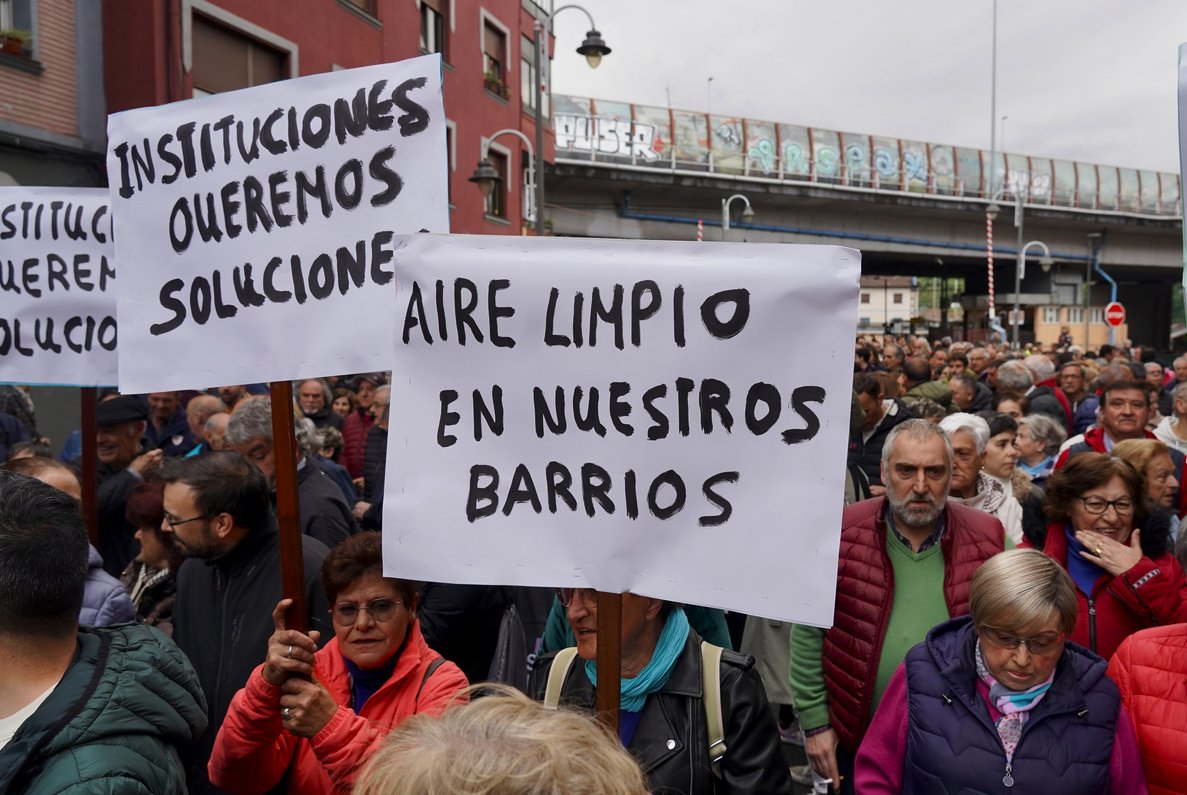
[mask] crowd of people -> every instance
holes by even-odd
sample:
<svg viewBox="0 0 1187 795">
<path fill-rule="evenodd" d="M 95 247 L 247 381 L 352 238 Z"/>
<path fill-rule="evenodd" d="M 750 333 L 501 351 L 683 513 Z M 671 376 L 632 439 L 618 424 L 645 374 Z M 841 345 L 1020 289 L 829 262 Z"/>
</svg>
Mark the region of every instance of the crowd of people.
<svg viewBox="0 0 1187 795">
<path fill-rule="evenodd" d="M 294 445 L 275 444 L 271 399 L 262 384 L 142 395 L 102 394 L 97 408 L 96 461 L 83 461 L 81 438 L 45 439 L 27 389 L 0 385 L 0 661 L 0 795 L 19 792 L 366 793 L 794 793 L 796 784 L 824 792 L 1052 791 L 1185 794 L 1187 694 L 1167 684 L 1187 677 L 1187 533 L 1179 530 L 1187 505 L 1187 356 L 1165 371 L 1151 351 L 1054 346 L 1019 352 L 999 344 L 863 334 L 856 338 L 851 420 L 833 626 L 825 630 L 628 594 L 623 596 L 618 734 L 604 732 L 593 720 L 598 682 L 598 592 L 412 582 L 383 576 L 381 537 L 391 391 L 384 372 L 294 382 Z M 296 474 L 308 625 L 293 626 L 281 576 L 275 479 L 291 465 Z M 95 543 L 89 544 L 80 504 L 82 468 L 98 470 Z M 789 768 L 784 746 L 803 745 L 809 765 Z"/>
</svg>

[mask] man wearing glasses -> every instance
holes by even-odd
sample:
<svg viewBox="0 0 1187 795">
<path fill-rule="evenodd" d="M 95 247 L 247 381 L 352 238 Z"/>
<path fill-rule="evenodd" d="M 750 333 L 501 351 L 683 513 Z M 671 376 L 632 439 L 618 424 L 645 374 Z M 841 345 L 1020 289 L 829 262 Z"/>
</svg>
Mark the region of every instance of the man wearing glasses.
<svg viewBox="0 0 1187 795">
<path fill-rule="evenodd" d="M 1063 468 L 1071 457 L 1088 452 L 1110 454 L 1116 442 L 1132 439 L 1156 439 L 1156 435 L 1146 429 L 1149 410 L 1149 401 L 1145 384 L 1137 381 L 1125 380 L 1106 385 L 1101 392 L 1097 411 L 1098 423 L 1084 433 L 1070 438 L 1065 442 L 1055 463 L 1055 470 Z M 1185 455 L 1177 449 L 1168 449 L 1180 487 L 1171 504 L 1174 511 L 1181 517 L 1187 512 L 1187 489 L 1182 487 L 1184 474 Z"/>
<path fill-rule="evenodd" d="M 192 661 L 207 700 L 210 728 L 192 750 L 188 780 L 189 793 L 219 792 L 207 779 L 207 765 L 216 735 L 234 695 L 245 684 L 254 668 L 263 662 L 273 629 L 272 610 L 283 596 L 277 523 L 270 504 L 268 484 L 259 470 L 237 453 L 224 451 L 191 458 L 170 460 L 164 470 L 164 531 L 172 534 L 180 550 L 191 560 L 179 569 L 173 619 L 173 639 Z M 329 604 L 317 578 L 328 549 L 313 537 L 302 535 L 306 597 L 311 629 L 321 630 L 321 638 L 333 636 L 323 617 L 328 616 Z"/>
<path fill-rule="evenodd" d="M 845 507 L 842 522 L 834 625 L 829 631 L 796 624 L 791 635 L 791 685 L 795 706 L 806 736 L 805 750 L 816 774 L 831 781 L 834 791 L 853 793 L 853 760 L 883 693 L 906 654 L 936 624 L 968 613 L 969 584 L 977 567 L 1003 549 L 1006 538 L 1002 524 L 990 514 L 948 501 L 953 469 L 953 448 L 945 432 L 926 420 L 912 419 L 897 425 L 886 438 L 881 465 L 886 494 Z"/>
</svg>

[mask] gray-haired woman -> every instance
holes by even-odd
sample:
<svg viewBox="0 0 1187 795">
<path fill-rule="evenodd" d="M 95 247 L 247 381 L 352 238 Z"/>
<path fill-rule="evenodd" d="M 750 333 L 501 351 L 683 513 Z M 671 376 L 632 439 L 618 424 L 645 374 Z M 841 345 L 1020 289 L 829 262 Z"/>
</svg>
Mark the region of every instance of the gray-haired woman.
<svg viewBox="0 0 1187 795">
<path fill-rule="evenodd" d="M 1067 435 L 1063 427 L 1051 417 L 1041 414 L 1031 414 L 1020 419 L 1018 432 L 1015 442 L 1019 452 L 1018 467 L 1028 474 L 1036 486 L 1043 488 L 1054 467 L 1059 448 L 1066 439 Z"/>
<path fill-rule="evenodd" d="M 1022 792 L 1127 793 L 1147 792 L 1134 730 L 1115 685 L 1106 675 L 1107 661 L 1065 639 L 1075 625 L 1078 608 L 1074 582 L 1056 562 L 1034 549 L 1006 550 L 987 561 L 972 578 L 969 615 L 940 624 L 910 651 L 888 686 L 856 758 L 855 790 L 862 793 L 1009 792 L 1016 784 Z"/>
</svg>

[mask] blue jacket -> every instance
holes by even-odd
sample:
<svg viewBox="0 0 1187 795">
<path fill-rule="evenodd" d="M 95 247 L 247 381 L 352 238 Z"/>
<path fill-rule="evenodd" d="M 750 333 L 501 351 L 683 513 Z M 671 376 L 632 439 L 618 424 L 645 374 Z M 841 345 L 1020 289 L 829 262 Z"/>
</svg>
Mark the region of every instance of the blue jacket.
<svg viewBox="0 0 1187 795">
<path fill-rule="evenodd" d="M 103 569 L 103 559 L 92 544 L 89 553 L 89 569 L 84 591 L 83 604 L 79 614 L 79 625 L 102 627 L 133 622 L 135 618 L 135 611 L 128 595 L 121 583 Z"/>
<path fill-rule="evenodd" d="M 987 793 L 1033 792 L 1092 794 L 1109 792 L 1110 763 L 1120 704 L 1119 690 L 1106 675 L 1107 661 L 1070 642 L 1057 665 L 1053 686 L 1030 714 L 1009 767 L 988 707 L 976 686 L 975 635 L 971 618 L 965 616 L 933 627 L 924 642 L 915 646 L 905 658 L 908 699 L 908 737 L 902 793 L 968 792 Z M 1008 773 L 1017 789 L 1012 790 L 1003 783 Z"/>
</svg>

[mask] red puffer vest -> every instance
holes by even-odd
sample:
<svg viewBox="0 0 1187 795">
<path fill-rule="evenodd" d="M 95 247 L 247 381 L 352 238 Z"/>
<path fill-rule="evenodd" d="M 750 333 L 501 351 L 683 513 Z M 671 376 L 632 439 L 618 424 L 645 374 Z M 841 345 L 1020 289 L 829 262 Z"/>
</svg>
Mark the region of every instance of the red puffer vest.
<svg viewBox="0 0 1187 795">
<path fill-rule="evenodd" d="M 1181 795 L 1187 792 L 1187 759 L 1183 756 L 1187 743 L 1187 700 L 1183 683 L 1187 680 L 1187 623 L 1138 631 L 1124 641 L 1110 662 L 1108 672 L 1117 685 L 1135 728 L 1150 795 Z"/>
<path fill-rule="evenodd" d="M 823 671 L 829 699 L 830 722 L 844 747 L 854 754 L 869 724 L 875 677 L 893 602 L 893 568 L 885 547 L 887 498 L 881 497 L 850 505 L 843 514 L 834 625 L 826 634 L 823 652 Z M 1004 549 L 1004 528 L 996 518 L 981 511 L 949 502 L 946 511 L 946 530 L 940 543 L 945 569 L 943 595 L 951 618 L 967 614 L 971 579 L 978 566 Z"/>
</svg>

